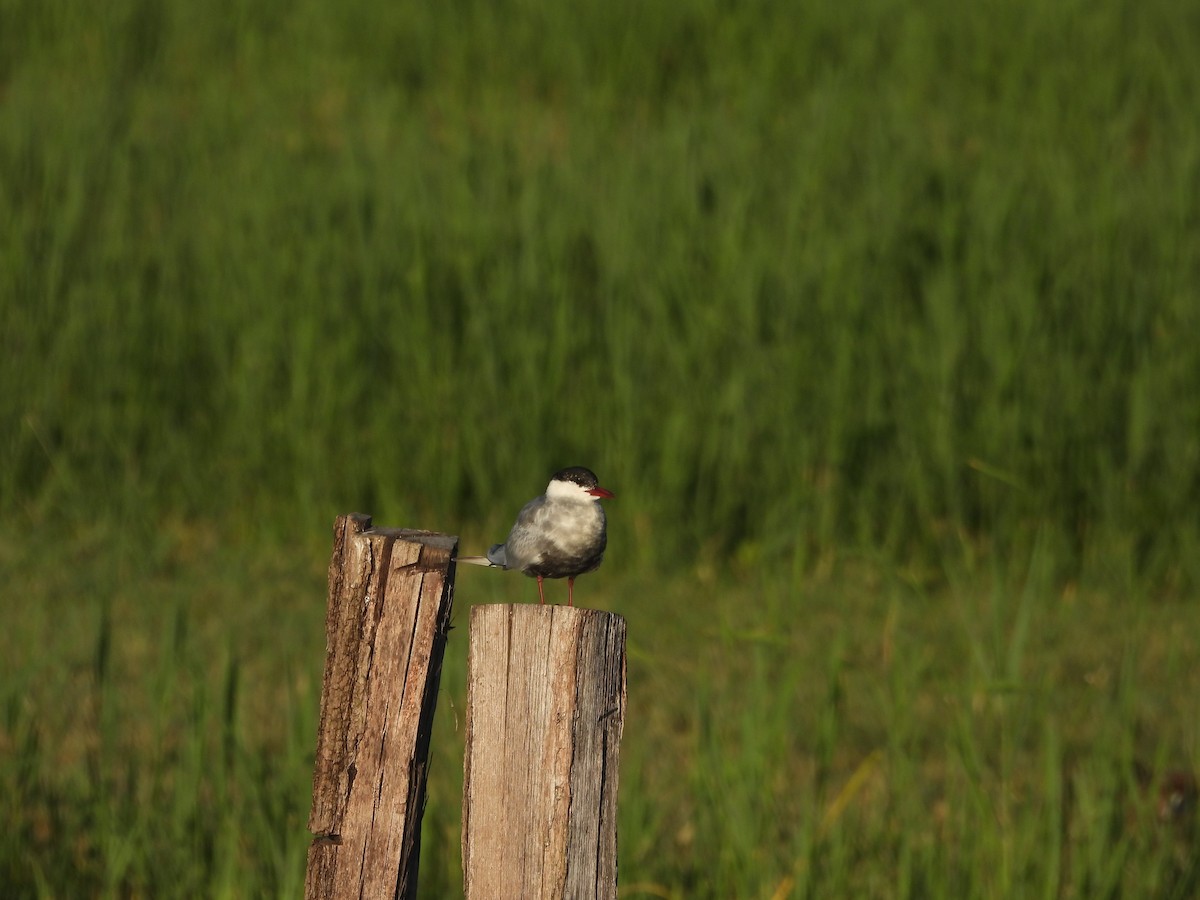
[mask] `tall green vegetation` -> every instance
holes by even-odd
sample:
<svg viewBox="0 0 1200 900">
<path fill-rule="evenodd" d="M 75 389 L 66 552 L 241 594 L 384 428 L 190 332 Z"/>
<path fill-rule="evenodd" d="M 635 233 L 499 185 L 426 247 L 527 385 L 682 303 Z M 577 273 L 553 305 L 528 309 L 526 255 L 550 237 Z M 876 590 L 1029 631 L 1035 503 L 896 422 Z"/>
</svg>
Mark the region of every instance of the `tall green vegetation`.
<svg viewBox="0 0 1200 900">
<path fill-rule="evenodd" d="M 101 4 L 0 1 L 0 726 L 0 880 L 16 896 L 295 896 L 303 861 L 310 746 L 321 655 L 320 564 L 335 513 L 368 510 L 381 522 L 463 534 L 471 549 L 502 536 L 513 512 L 559 465 L 589 464 L 616 493 L 609 561 L 591 580 L 592 601 L 631 615 L 631 714 L 622 771 L 622 877 L 635 897 L 1186 895 L 1196 880 L 1161 832 L 1131 826 L 1132 757 L 1179 765 L 1200 746 L 1188 703 L 1200 665 L 1194 592 L 1200 580 L 1200 16 L 1169 0 L 787 3 L 278 2 L 122 0 Z M 425 841 L 427 897 L 456 891 L 456 711 L 461 714 L 461 661 L 449 660 Z M 527 599 L 524 583 L 473 574 L 463 600 Z"/>
<path fill-rule="evenodd" d="M 1161 576 L 1180 568 L 1200 508 L 1200 326 L 1196 96 L 1200 69 L 1174 4 L 988 3 L 967 13 L 949 4 L 860 3 L 851 8 L 696 3 L 569 7 L 352 3 L 202 7 L 144 2 L 54 7 L 6 2 L 0 180 L 4 201 L 2 471 L 5 510 L 41 513 L 144 505 L 199 517 L 249 509 L 317 522 L 355 505 L 446 529 L 517 501 L 559 464 L 586 461 L 619 487 L 654 538 L 647 556 L 750 544 L 772 555 L 845 542 L 936 561 L 966 541 L 1009 542 L 1048 527 L 1076 560 L 1098 543 Z"/>
</svg>

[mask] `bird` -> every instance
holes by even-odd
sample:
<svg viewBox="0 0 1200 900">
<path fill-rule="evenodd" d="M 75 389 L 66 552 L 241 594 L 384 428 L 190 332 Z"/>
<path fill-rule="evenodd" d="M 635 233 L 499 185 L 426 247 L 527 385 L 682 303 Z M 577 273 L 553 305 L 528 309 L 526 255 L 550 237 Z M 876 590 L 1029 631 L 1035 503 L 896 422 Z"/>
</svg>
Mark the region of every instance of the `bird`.
<svg viewBox="0 0 1200 900">
<path fill-rule="evenodd" d="M 1188 825 L 1195 820 L 1198 801 L 1200 797 L 1200 788 L 1195 777 L 1192 773 L 1181 770 L 1172 770 L 1166 774 L 1159 789 L 1157 811 L 1159 821 L 1167 824 Z"/>
<path fill-rule="evenodd" d="M 1134 761 L 1134 777 L 1141 792 L 1152 801 L 1154 816 L 1160 824 L 1180 828 L 1190 827 L 1196 817 L 1197 806 L 1200 799 L 1200 785 L 1192 772 L 1181 769 L 1170 769 L 1158 776 L 1150 766 L 1138 761 Z"/>
<path fill-rule="evenodd" d="M 531 500 L 522 507 L 505 543 L 493 545 L 484 557 L 459 557 L 459 562 L 519 571 L 537 579 L 540 604 L 545 605 L 543 582 L 545 578 L 568 578 L 568 605 L 573 607 L 573 585 L 577 576 L 595 570 L 602 562 L 607 540 L 605 514 L 599 500 L 614 498 L 613 492 L 601 486 L 595 473 L 583 466 L 571 466 L 553 474 L 544 494 Z"/>
</svg>

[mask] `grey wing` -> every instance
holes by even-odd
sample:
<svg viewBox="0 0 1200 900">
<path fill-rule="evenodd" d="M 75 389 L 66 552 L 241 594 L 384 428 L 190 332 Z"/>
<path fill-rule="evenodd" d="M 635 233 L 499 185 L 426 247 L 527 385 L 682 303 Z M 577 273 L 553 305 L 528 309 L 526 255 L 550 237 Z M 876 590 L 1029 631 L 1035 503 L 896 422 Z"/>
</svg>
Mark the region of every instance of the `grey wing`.
<svg viewBox="0 0 1200 900">
<path fill-rule="evenodd" d="M 546 502 L 544 497 L 539 497 L 528 502 L 520 511 L 503 548 L 506 556 L 506 563 L 508 567 L 522 570 L 540 561 L 539 539 Z"/>
<path fill-rule="evenodd" d="M 521 508 L 513 527 L 513 531 L 520 529 L 527 529 L 537 524 L 546 505 L 546 498 L 542 496 L 529 501 Z"/>
</svg>

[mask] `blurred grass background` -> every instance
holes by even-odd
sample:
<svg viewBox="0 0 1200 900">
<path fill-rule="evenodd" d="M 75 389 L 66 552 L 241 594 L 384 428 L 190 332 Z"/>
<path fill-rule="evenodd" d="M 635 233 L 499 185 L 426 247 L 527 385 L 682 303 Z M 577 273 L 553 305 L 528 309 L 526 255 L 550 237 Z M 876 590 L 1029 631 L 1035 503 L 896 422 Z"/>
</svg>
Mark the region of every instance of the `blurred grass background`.
<svg viewBox="0 0 1200 900">
<path fill-rule="evenodd" d="M 630 707 L 621 768 L 621 871 L 627 897 L 828 897 L 1187 896 L 1196 889 L 1193 842 L 1140 815 L 1131 764 L 1191 768 L 1200 748 L 1194 709 L 1200 677 L 1200 109 L 1200 13 L 1163 0 L 813 3 L 348 3 L 120 0 L 103 5 L 0 0 L 0 568 L 5 614 L 0 649 L 0 882 L 11 897 L 294 897 L 302 887 L 330 525 L 340 511 L 462 535 L 468 552 L 502 538 L 514 512 L 560 465 L 589 464 L 614 491 L 608 563 L 581 583 L 581 600 L 630 617 Z M 464 647 L 450 642 L 423 847 L 423 895 L 456 894 Z M 525 579 L 468 571 L 459 579 L 458 606 L 530 599 Z"/>
</svg>

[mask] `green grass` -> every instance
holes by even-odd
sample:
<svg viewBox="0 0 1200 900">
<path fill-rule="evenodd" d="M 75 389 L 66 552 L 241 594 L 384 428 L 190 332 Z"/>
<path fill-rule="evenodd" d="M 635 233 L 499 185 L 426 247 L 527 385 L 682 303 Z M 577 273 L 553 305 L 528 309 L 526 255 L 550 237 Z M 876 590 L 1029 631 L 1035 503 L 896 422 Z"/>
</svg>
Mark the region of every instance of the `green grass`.
<svg viewBox="0 0 1200 900">
<path fill-rule="evenodd" d="M 0 880 L 14 896 L 295 896 L 302 873 L 330 522 L 341 511 L 463 535 L 471 550 L 501 536 L 513 512 L 559 465 L 588 463 L 617 491 L 607 566 L 580 584 L 583 599 L 630 617 L 630 710 L 622 762 L 621 876 L 631 896 L 833 897 L 1183 896 L 1194 877 L 1161 830 L 1128 821 L 1131 759 L 1189 767 L 1200 752 L 1194 717 L 1200 575 L 1200 217 L 1200 18 L 1172 2 L 850 4 L 388 4 L 112 2 L 99 7 L 0 0 L 0 573 L 6 617 L 0 640 Z M 421 881 L 429 898 L 456 892 L 463 660 L 452 640 L 439 716 Z M 460 578 L 459 606 L 529 597 L 524 580 L 471 571 Z"/>
<path fill-rule="evenodd" d="M 825 897 L 1190 896 L 1198 877 L 1183 834 L 1159 825 L 1132 780 L 1134 759 L 1163 771 L 1193 760 L 1200 737 L 1191 709 L 1200 684 L 1200 632 L 1194 603 L 1060 590 L 1051 583 L 1051 560 L 1040 549 L 1018 566 L 931 591 L 901 579 L 890 567 L 844 562 L 828 577 L 793 578 L 767 572 L 715 580 L 703 572 L 682 572 L 669 580 L 630 576 L 611 565 L 580 583 L 588 599 L 630 618 L 630 698 L 621 765 L 621 879 L 628 897 Z M 0 693 L 0 809 L 11 826 L 0 846 L 0 875 L 9 896 L 297 896 L 301 885 L 323 641 L 320 546 L 224 545 L 216 534 L 170 528 L 150 559 L 111 534 L 58 542 L 50 532 L 6 542 L 5 566 L 13 596 L 40 598 L 7 626 L 2 641 L 7 674 Z M 424 897 L 453 896 L 460 888 L 458 840 L 465 688 L 465 633 L 459 628 L 449 644 L 434 740 L 422 870 Z M 529 601 L 532 582 L 498 573 L 468 570 L 458 579 L 458 625 L 473 602 Z M 62 565 L 45 565 L 51 547 Z"/>
</svg>

